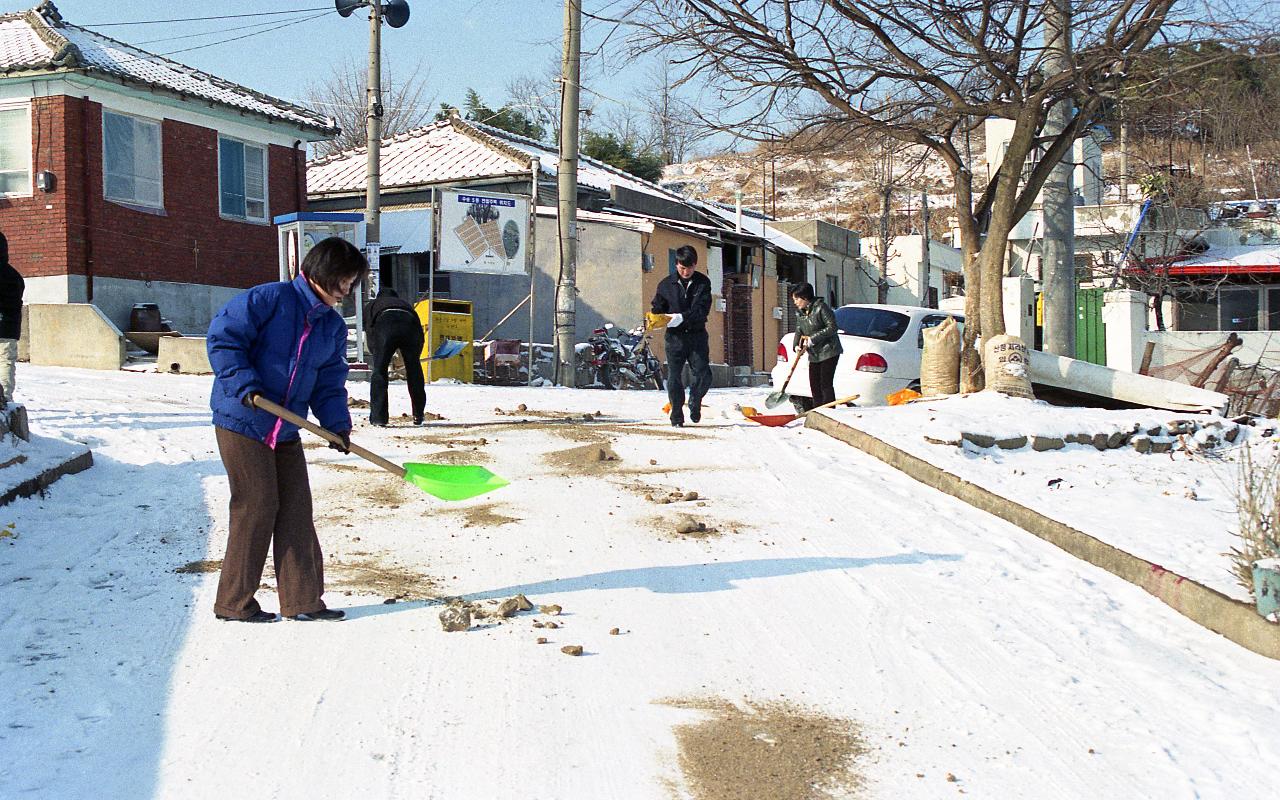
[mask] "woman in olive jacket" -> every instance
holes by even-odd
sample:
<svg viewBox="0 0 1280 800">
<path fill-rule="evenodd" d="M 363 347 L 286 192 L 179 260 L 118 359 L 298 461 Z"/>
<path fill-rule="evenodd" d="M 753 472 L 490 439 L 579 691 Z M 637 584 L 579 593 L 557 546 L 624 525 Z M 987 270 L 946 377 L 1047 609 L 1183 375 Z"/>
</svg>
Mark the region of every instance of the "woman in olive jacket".
<svg viewBox="0 0 1280 800">
<path fill-rule="evenodd" d="M 809 381 L 814 407 L 835 401 L 834 384 L 835 369 L 842 351 L 834 312 L 824 300 L 816 297 L 812 286 L 807 283 L 801 283 L 791 288 L 790 295 L 799 313 L 794 347 L 798 355 L 802 348 L 808 352 Z"/>
</svg>

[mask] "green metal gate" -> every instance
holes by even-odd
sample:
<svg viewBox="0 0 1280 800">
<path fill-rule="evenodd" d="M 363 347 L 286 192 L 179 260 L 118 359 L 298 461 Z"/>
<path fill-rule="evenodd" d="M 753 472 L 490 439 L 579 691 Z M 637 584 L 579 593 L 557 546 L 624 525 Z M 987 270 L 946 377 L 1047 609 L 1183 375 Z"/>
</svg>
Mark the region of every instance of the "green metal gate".
<svg viewBox="0 0 1280 800">
<path fill-rule="evenodd" d="M 1106 290 L 1101 288 L 1077 289 L 1076 352 L 1076 359 L 1100 365 L 1106 365 L 1105 326 L 1103 320 L 1103 297 Z"/>
</svg>

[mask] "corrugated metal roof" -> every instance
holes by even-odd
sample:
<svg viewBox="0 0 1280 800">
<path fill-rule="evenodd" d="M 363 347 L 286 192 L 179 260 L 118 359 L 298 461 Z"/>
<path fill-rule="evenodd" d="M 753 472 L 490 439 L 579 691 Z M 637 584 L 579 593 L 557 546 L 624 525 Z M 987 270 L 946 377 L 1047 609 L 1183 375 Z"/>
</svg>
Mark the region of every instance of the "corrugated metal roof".
<svg viewBox="0 0 1280 800">
<path fill-rule="evenodd" d="M 467 135 L 450 121 L 442 121 L 382 141 L 380 156 L 381 185 L 384 189 L 526 173 L 529 165 L 476 137 Z M 367 148 L 359 147 L 312 161 L 308 165 L 308 192 L 317 194 L 351 192 L 363 192 L 366 184 Z"/>
<path fill-rule="evenodd" d="M 107 37 L 90 30 L 66 23 L 50 1 L 26 12 L 0 16 L 0 72 L 10 73 L 31 71 L 96 73 L 171 91 L 180 95 L 197 98 L 327 134 L 336 133 L 334 120 L 312 111 Z"/>
</svg>

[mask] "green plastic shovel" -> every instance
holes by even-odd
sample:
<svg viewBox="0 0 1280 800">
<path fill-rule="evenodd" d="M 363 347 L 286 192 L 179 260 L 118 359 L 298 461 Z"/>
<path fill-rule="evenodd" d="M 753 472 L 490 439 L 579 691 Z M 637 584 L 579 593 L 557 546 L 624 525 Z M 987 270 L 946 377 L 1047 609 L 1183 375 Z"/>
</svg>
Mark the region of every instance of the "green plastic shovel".
<svg viewBox="0 0 1280 800">
<path fill-rule="evenodd" d="M 349 451 L 396 475 L 434 497 L 447 501 L 465 500 L 508 485 L 507 481 L 481 466 L 414 463 L 408 463 L 400 466 L 352 442 Z M 253 399 L 255 406 L 335 444 L 343 444 L 342 437 L 256 394 Z"/>
</svg>

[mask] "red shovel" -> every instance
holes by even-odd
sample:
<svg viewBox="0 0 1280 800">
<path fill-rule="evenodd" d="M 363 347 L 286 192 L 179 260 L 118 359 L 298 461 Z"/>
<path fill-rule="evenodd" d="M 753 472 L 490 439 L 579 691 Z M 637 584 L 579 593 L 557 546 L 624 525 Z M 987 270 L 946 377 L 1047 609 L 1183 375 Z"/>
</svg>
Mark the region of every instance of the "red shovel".
<svg viewBox="0 0 1280 800">
<path fill-rule="evenodd" d="M 758 414 L 746 415 L 747 419 L 767 427 L 780 427 L 817 410 L 832 407 L 851 402 L 858 399 L 860 395 L 856 394 L 815 407 L 804 414 Z"/>
</svg>

